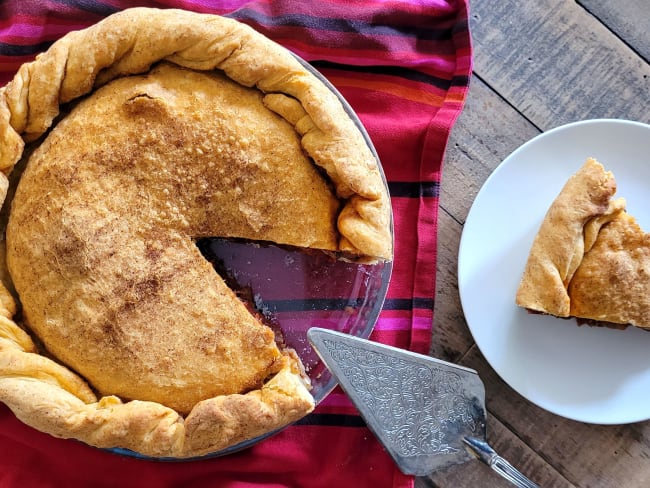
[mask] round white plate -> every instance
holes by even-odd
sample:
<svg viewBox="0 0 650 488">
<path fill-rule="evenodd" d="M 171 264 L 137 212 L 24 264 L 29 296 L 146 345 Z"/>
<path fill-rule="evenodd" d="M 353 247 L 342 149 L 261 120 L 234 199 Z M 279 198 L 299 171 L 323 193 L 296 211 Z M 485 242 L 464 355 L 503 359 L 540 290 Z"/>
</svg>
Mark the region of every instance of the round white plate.
<svg viewBox="0 0 650 488">
<path fill-rule="evenodd" d="M 459 252 L 458 282 L 462 306 L 469 327 L 477 345 L 494 370 L 517 392 L 540 407 L 566 418 L 597 424 L 619 424 L 650 419 L 650 333 L 633 327 L 622 330 L 577 325 L 576 321 L 531 314 L 515 305 L 515 295 L 533 239 L 548 208 L 568 178 L 582 166 L 588 157 L 594 157 L 615 174 L 618 196 L 626 197 L 628 213 L 634 216 L 645 231 L 650 231 L 650 125 L 630 121 L 602 119 L 572 123 L 546 132 L 524 144 L 503 161 L 487 180 L 475 199 L 464 226 Z"/>
</svg>

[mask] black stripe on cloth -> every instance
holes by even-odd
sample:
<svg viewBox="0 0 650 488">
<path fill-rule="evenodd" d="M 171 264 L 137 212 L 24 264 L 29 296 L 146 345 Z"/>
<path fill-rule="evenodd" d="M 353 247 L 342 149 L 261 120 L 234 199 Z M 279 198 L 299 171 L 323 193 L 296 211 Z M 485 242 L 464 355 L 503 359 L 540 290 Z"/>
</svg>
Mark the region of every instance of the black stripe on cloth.
<svg viewBox="0 0 650 488">
<path fill-rule="evenodd" d="M 433 310 L 434 306 L 434 299 L 429 297 L 415 297 L 412 299 L 386 299 L 383 306 L 383 310 L 403 310 L 422 309 Z"/>
<path fill-rule="evenodd" d="M 439 196 L 439 182 L 400 182 L 393 181 L 388 182 L 389 192 L 392 197 L 412 198 L 429 197 L 435 198 Z"/>
<path fill-rule="evenodd" d="M 27 56 L 36 54 L 46 50 L 50 47 L 53 41 L 45 41 L 37 44 L 27 45 L 20 45 L 4 43 L 0 42 L 0 55 L 7 56 Z"/>
<path fill-rule="evenodd" d="M 317 414 L 312 413 L 296 422 L 296 425 L 312 425 L 325 426 L 348 427 L 352 427 L 357 428 L 362 427 L 366 427 L 366 424 L 361 417 L 353 415 L 335 414 Z"/>
<path fill-rule="evenodd" d="M 454 76 L 452 79 L 451 85 L 454 86 L 465 86 L 469 85 L 469 77 L 465 75 L 460 75 L 458 76 Z"/>
<path fill-rule="evenodd" d="M 319 298 L 317 299 L 297 299 L 275 300 L 264 301 L 264 305 L 272 312 L 297 312 L 321 310 L 343 310 L 347 307 L 359 308 L 363 302 L 363 298 L 351 299 L 337 299 Z M 434 299 L 427 297 L 415 297 L 412 299 L 386 299 L 383 306 L 384 310 L 404 310 L 421 309 L 432 310 L 434 307 Z"/>
<path fill-rule="evenodd" d="M 117 8 L 107 4 L 104 4 L 95 0 L 51 0 L 55 3 L 87 12 L 103 16 L 108 16 L 122 9 Z"/>
<path fill-rule="evenodd" d="M 329 310 L 343 310 L 347 307 L 357 308 L 363 304 L 363 298 L 358 298 L 354 299 L 350 298 L 346 299 L 332 298 L 316 298 L 314 299 L 297 299 L 275 300 L 264 301 L 264 304 L 273 312 L 287 312 L 306 311 Z"/>
<path fill-rule="evenodd" d="M 416 27 L 411 26 L 407 28 L 399 26 L 377 25 L 362 21 L 346 19 L 317 17 L 303 14 L 285 14 L 271 17 L 250 9 L 244 8 L 226 15 L 241 21 L 248 20 L 267 26 L 280 26 L 301 27 L 318 30 L 357 33 L 374 36 L 383 35 L 406 37 L 412 37 L 426 41 L 451 40 L 452 30 L 448 28 Z"/>
<path fill-rule="evenodd" d="M 369 74 L 391 76 L 409 80 L 430 85 L 440 89 L 447 90 L 452 83 L 449 79 L 445 79 L 426 74 L 412 69 L 398 66 L 379 65 L 367 66 L 347 65 L 321 60 L 315 60 L 310 63 L 317 69 L 332 69 L 351 72 L 357 72 Z"/>
</svg>

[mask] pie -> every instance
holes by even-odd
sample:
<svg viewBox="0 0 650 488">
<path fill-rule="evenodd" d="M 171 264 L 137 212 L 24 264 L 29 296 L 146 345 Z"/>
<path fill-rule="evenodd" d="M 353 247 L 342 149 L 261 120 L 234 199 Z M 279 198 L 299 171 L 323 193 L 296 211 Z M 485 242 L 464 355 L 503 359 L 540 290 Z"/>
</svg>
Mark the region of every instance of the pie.
<svg viewBox="0 0 650 488">
<path fill-rule="evenodd" d="M 579 171 L 570 178 L 550 207 L 534 240 L 516 296 L 516 304 L 533 312 L 543 313 L 565 318 L 574 317 L 585 323 L 621 328 L 631 325 L 650 329 L 650 235 L 643 231 L 633 217 L 626 212 L 625 198 L 614 198 L 616 191 L 615 176 L 594 159 L 590 157 Z"/>
<path fill-rule="evenodd" d="M 216 236 L 323 250 L 351 260 L 374 262 L 392 259 L 390 202 L 376 158 L 338 98 L 290 53 L 247 26 L 227 18 L 183 11 L 136 8 L 120 12 L 89 28 L 66 35 L 33 62 L 23 65 L 14 79 L 0 90 L 0 192 L 7 198 L 6 255 L 7 269 L 0 292 L 0 397 L 24 423 L 56 436 L 77 439 L 97 447 L 121 447 L 154 457 L 191 457 L 213 452 L 282 427 L 303 417 L 315 407 L 299 356 L 276 342 L 276 333 L 230 289 L 196 248 L 195 239 Z"/>
</svg>

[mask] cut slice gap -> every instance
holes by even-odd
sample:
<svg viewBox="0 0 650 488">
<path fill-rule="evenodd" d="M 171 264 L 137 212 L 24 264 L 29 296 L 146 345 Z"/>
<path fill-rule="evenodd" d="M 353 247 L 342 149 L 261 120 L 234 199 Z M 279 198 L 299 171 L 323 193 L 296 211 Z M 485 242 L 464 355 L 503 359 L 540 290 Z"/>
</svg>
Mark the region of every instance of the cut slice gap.
<svg viewBox="0 0 650 488">
<path fill-rule="evenodd" d="M 385 287 L 390 273 L 391 263 L 362 264 L 340 259 L 330 252 L 231 238 L 208 237 L 197 240 L 196 244 L 203 256 L 207 259 L 230 288 L 234 290 L 254 307 L 256 312 L 265 318 L 264 323 L 270 326 L 281 339 L 280 345 L 296 351 L 313 380 L 313 367 L 322 368 L 320 361 L 307 340 L 306 333 L 309 328 L 316 325 L 350 333 L 356 335 L 361 332 L 370 315 L 378 314 L 382 306 L 376 300 L 381 291 L 376 289 L 378 277 L 385 276 Z"/>
</svg>

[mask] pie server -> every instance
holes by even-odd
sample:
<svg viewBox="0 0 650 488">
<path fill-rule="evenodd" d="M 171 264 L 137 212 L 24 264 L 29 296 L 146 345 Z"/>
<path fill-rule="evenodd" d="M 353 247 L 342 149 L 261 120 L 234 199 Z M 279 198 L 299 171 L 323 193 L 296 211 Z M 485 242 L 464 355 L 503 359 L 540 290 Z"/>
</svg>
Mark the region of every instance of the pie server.
<svg viewBox="0 0 650 488">
<path fill-rule="evenodd" d="M 485 387 L 475 370 L 436 359 L 323 328 L 310 328 L 307 334 L 310 343 L 339 384 L 355 405 L 368 426 L 394 460 L 404 474 L 421 476 L 452 465 L 464 463 L 476 457 L 513 484 L 521 488 L 538 487 L 494 451 L 486 441 Z"/>
</svg>

